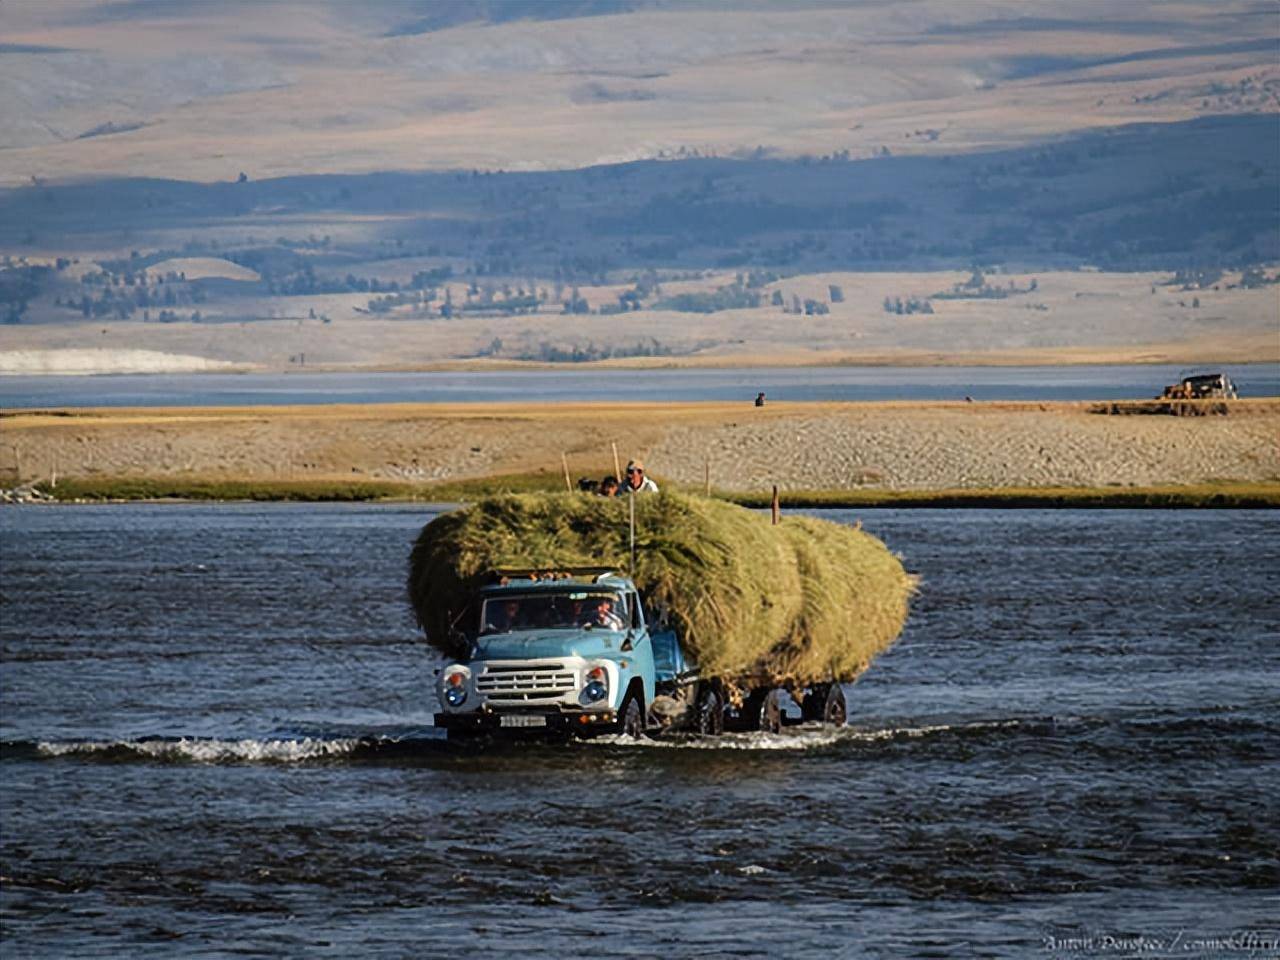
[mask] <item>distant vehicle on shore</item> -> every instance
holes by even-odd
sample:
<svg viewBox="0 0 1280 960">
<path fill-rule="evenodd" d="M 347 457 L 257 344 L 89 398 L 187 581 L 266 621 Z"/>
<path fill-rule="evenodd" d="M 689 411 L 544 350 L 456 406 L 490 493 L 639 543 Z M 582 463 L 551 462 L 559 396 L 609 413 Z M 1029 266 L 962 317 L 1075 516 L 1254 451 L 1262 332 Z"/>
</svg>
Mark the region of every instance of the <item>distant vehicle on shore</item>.
<svg viewBox="0 0 1280 960">
<path fill-rule="evenodd" d="M 1238 392 L 1233 382 L 1225 373 L 1217 372 L 1185 376 L 1176 384 L 1166 386 L 1158 399 L 1238 399 Z"/>
</svg>

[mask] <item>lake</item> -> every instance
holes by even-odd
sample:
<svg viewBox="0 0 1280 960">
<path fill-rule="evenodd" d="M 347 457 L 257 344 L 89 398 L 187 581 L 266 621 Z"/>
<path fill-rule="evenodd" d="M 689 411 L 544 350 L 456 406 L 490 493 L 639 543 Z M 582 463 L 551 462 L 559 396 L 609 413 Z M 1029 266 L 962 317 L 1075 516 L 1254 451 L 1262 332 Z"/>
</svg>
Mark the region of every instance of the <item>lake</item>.
<svg viewBox="0 0 1280 960">
<path fill-rule="evenodd" d="M 860 519 L 924 579 L 904 637 L 849 689 L 850 725 L 700 740 L 457 748 L 432 729 L 434 656 L 421 643 L 403 591 L 409 545 L 433 509 L 414 505 L 134 505 L 0 508 L 0 783 L 0 909 L 6 956 L 527 957 L 1268 956 L 1193 948 L 1211 938 L 1275 936 L 1280 869 L 1275 827 L 1280 821 L 1280 515 L 1264 511 L 823 511 L 840 523 Z"/>
<path fill-rule="evenodd" d="M 776 401 L 962 400 L 967 396 L 977 400 L 1083 401 L 1152 398 L 1188 372 L 1185 368 L 1163 365 L 1037 367 L 851 367 L 627 370 L 546 370 L 510 372 L 345 373 L 121 375 L 105 376 L 0 376 L 0 408 L 99 406 L 195 406 L 392 403 L 650 401 L 750 401 L 760 390 Z M 1280 365 L 1252 364 L 1222 367 L 1236 382 L 1242 397 L 1280 396 Z"/>
</svg>

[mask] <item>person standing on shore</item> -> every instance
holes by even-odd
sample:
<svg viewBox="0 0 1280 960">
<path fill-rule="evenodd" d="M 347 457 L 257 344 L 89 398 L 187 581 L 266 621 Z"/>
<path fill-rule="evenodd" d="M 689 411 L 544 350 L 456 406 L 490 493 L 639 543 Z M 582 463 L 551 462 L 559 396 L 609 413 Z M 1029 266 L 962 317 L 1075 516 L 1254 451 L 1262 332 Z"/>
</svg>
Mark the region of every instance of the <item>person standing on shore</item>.
<svg viewBox="0 0 1280 960">
<path fill-rule="evenodd" d="M 625 481 L 620 491 L 620 495 L 624 494 L 645 493 L 656 493 L 660 491 L 654 481 L 646 476 L 643 461 L 633 460 L 628 463 L 625 474 Z"/>
</svg>

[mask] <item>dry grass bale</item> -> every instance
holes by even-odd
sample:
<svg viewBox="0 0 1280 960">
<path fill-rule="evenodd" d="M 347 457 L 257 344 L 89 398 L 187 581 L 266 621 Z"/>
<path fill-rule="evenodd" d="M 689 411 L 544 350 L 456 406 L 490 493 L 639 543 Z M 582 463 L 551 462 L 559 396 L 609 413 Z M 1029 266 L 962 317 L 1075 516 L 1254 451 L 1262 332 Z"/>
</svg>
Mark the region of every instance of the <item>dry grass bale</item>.
<svg viewBox="0 0 1280 960">
<path fill-rule="evenodd" d="M 789 542 L 765 516 L 723 501 L 667 494 L 637 501 L 637 564 L 633 576 L 651 606 L 664 612 L 706 675 L 730 677 L 742 673 L 747 666 L 765 660 L 795 619 L 801 588 L 800 577 Z"/>
<path fill-rule="evenodd" d="M 903 626 L 911 580 L 881 542 L 859 531 L 811 518 L 791 518 L 773 528 L 767 516 L 722 501 L 671 494 L 636 498 L 637 561 L 633 576 L 653 610 L 664 611 L 705 674 L 730 679 L 750 677 L 802 683 L 823 679 L 850 679 L 897 636 Z M 497 496 L 433 520 L 421 532 L 411 557 L 409 594 L 429 642 L 451 656 L 462 656 L 452 624 L 494 567 L 560 568 L 603 565 L 626 571 L 628 564 L 627 501 L 566 494 Z"/>
<path fill-rule="evenodd" d="M 801 609 L 785 642 L 773 651 L 767 665 L 775 680 L 852 679 L 865 670 L 873 658 L 896 641 L 906 619 L 909 598 L 917 582 L 905 571 L 897 558 L 878 540 L 863 531 L 809 517 L 787 517 L 781 526 L 794 550 L 801 583 Z"/>
<path fill-rule="evenodd" d="M 430 643 L 455 658 L 465 655 L 465 647 L 459 648 L 454 627 L 456 619 L 464 614 L 476 590 L 487 582 L 489 573 L 496 568 L 564 569 L 579 566 L 614 565 L 624 570 L 628 553 L 625 503 L 575 494 L 524 494 L 491 497 L 427 523 L 411 552 L 409 596 Z"/>
</svg>

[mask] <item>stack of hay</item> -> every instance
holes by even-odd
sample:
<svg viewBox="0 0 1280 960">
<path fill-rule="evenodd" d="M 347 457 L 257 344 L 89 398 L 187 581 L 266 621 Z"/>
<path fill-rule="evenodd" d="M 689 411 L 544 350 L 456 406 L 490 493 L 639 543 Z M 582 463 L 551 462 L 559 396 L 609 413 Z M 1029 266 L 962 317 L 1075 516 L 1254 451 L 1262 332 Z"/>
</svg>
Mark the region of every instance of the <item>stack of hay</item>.
<svg viewBox="0 0 1280 960">
<path fill-rule="evenodd" d="M 703 673 L 733 683 L 805 684 L 854 678 L 897 638 L 903 626 L 914 581 L 880 541 L 857 529 L 809 517 L 788 517 L 775 527 L 768 516 L 719 500 L 666 493 L 635 498 L 637 559 L 631 574 L 651 610 L 665 614 Z M 625 574 L 630 566 L 627 500 L 560 494 L 496 496 L 427 523 L 412 550 L 409 584 L 411 602 L 431 644 L 452 657 L 466 656 L 453 625 L 495 568 L 561 569 L 607 565 Z"/>
</svg>

